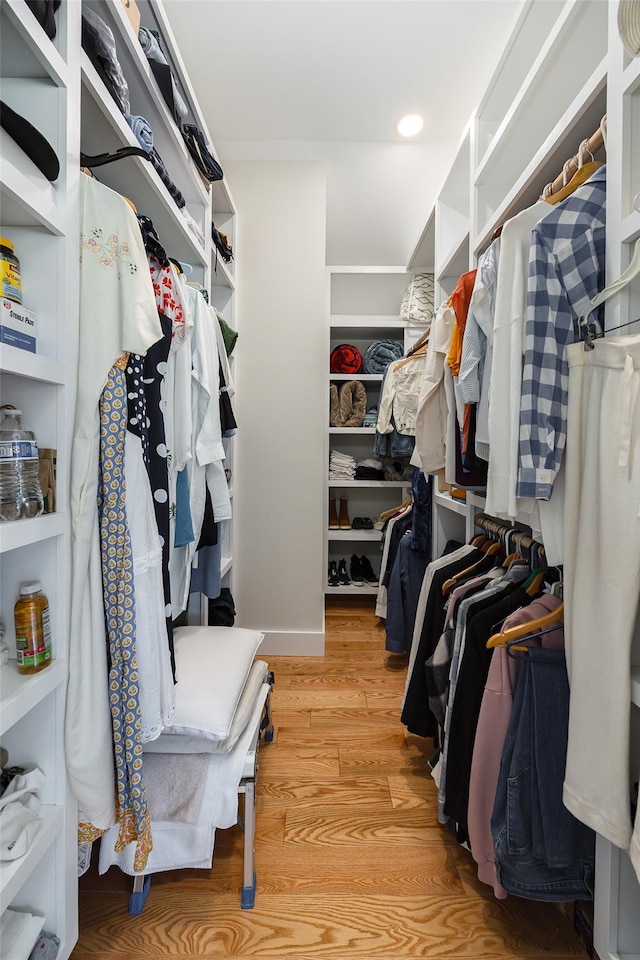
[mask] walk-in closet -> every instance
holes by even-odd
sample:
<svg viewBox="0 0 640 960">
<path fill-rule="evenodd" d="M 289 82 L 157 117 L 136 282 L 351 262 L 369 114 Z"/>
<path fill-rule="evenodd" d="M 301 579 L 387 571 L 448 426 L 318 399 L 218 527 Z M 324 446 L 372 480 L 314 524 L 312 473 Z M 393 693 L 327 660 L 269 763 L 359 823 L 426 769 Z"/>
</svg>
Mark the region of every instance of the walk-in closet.
<svg viewBox="0 0 640 960">
<path fill-rule="evenodd" d="M 4 960 L 259 960 L 514 960 L 640 960 L 640 0 L 0 0 L 0 954 Z"/>
</svg>

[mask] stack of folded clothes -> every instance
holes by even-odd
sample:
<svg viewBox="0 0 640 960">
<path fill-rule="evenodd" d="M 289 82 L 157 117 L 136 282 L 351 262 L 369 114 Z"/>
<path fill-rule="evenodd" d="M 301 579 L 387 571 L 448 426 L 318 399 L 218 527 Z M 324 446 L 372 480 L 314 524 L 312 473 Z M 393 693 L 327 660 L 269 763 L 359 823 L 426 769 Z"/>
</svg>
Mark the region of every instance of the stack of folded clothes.
<svg viewBox="0 0 640 960">
<path fill-rule="evenodd" d="M 330 451 L 329 480 L 353 480 L 356 473 L 356 462 L 354 458 L 349 455 L 334 450 Z"/>
<path fill-rule="evenodd" d="M 382 461 L 370 458 L 357 461 L 355 473 L 355 478 L 359 480 L 384 480 L 385 476 Z"/>
</svg>

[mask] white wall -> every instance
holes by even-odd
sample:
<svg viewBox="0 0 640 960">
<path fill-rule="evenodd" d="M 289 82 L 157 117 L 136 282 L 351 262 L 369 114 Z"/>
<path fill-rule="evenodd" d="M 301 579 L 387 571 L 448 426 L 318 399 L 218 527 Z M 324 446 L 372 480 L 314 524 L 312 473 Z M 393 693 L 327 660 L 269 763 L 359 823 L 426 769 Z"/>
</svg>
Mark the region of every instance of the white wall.
<svg viewBox="0 0 640 960">
<path fill-rule="evenodd" d="M 407 263 L 426 221 L 438 190 L 451 163 L 457 144 L 438 140 L 427 145 L 404 143 L 366 143 L 259 141 L 224 141 L 217 146 L 235 196 L 234 162 L 300 159 L 319 159 L 327 161 L 327 230 L 326 263 L 333 265 L 403 265 Z"/>
<path fill-rule="evenodd" d="M 327 471 L 323 451 L 326 387 L 325 229 L 326 219 L 326 164 L 316 161 L 258 162 L 225 163 L 238 212 L 236 251 L 238 278 L 237 323 L 240 335 L 235 353 L 237 389 L 235 407 L 238 424 L 234 478 L 235 502 L 234 589 L 239 625 L 263 630 L 267 636 L 261 652 L 274 654 L 321 655 L 324 651 L 323 567 L 322 550 L 324 531 L 323 500 Z"/>
</svg>

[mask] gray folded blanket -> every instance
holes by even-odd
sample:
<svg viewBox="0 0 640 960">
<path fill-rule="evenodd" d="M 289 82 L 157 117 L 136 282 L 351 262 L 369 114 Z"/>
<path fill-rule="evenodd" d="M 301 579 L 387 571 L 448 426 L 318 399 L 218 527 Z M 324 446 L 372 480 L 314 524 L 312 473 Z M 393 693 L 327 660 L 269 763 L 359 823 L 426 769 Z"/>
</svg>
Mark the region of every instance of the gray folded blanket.
<svg viewBox="0 0 640 960">
<path fill-rule="evenodd" d="M 388 338 L 384 338 L 369 345 L 364 354 L 364 372 L 371 374 L 383 374 L 390 363 L 403 357 L 404 353 L 404 347 L 401 342 Z"/>
<path fill-rule="evenodd" d="M 149 812 L 152 820 L 193 823 L 197 821 L 205 788 L 210 754 L 178 754 L 144 753 L 144 782 Z"/>
</svg>

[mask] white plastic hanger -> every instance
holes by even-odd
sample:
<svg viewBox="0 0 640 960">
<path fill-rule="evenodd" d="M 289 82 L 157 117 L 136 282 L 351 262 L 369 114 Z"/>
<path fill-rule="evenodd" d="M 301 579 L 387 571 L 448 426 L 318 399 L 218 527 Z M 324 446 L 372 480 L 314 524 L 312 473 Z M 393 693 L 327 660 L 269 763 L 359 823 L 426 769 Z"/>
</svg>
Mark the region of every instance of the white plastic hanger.
<svg viewBox="0 0 640 960">
<path fill-rule="evenodd" d="M 588 316 L 598 307 L 620 292 L 640 274 L 640 237 L 636 241 L 631 261 L 628 266 L 616 280 L 609 284 L 590 301 L 590 309 L 586 316 L 580 317 L 579 322 L 580 332 L 585 344 L 585 349 L 593 349 L 593 339 L 597 336 L 595 324 L 587 322 Z M 628 325 L 624 324 L 605 332 L 609 333 Z"/>
</svg>

